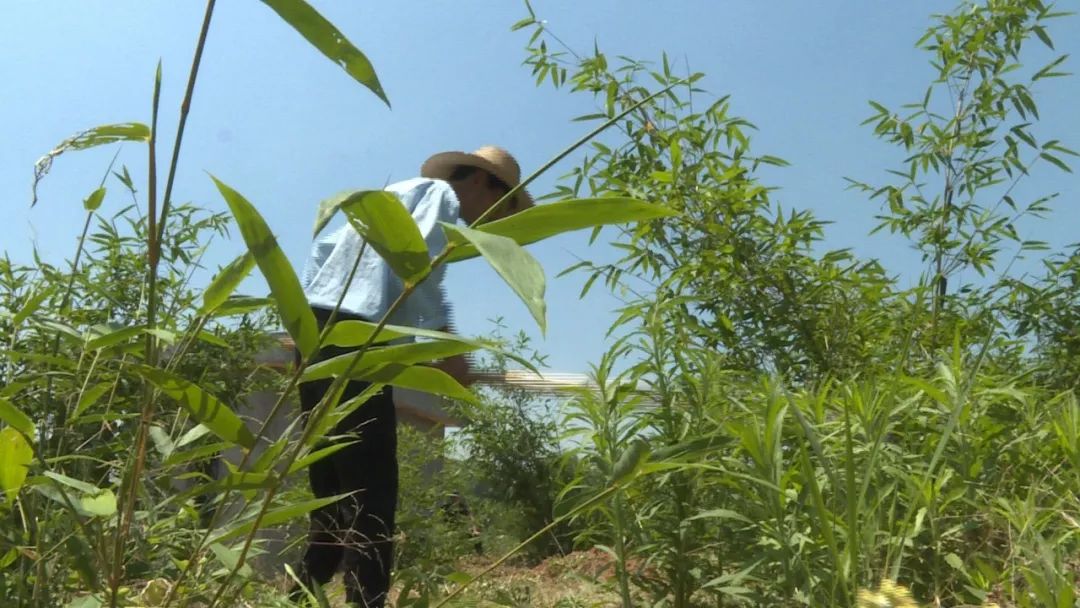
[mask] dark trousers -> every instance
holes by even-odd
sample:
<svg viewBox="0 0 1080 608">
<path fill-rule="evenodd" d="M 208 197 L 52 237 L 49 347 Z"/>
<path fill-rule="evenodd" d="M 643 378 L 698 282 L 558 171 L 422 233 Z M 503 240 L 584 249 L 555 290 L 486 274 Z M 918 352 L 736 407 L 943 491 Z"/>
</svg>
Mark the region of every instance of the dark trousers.
<svg viewBox="0 0 1080 608">
<path fill-rule="evenodd" d="M 332 431 L 333 435 L 353 435 L 358 441 L 311 465 L 308 469 L 311 489 L 317 498 L 353 492 L 338 502 L 312 512 L 308 546 L 298 573 L 306 586 L 315 581 L 321 585 L 331 580 L 340 567 L 345 572 L 346 601 L 368 608 L 383 608 L 389 590 L 398 484 L 396 417 L 391 389 L 387 387 L 350 414 Z M 301 407 L 306 415 L 317 405 L 329 388 L 332 380 L 321 380 L 299 385 Z M 360 394 L 370 386 L 367 382 L 351 381 L 347 385 L 340 404 Z M 326 360 L 355 350 L 336 347 L 324 347 L 314 361 Z M 320 327 L 326 322 L 330 312 L 314 308 Z M 339 313 L 338 320 L 357 318 Z"/>
</svg>

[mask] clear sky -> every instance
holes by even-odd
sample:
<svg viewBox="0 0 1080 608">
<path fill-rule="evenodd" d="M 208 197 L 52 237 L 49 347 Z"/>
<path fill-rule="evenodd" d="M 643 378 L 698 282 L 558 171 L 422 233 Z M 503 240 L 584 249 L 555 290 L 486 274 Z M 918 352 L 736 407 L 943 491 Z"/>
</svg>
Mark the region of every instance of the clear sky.
<svg viewBox="0 0 1080 608">
<path fill-rule="evenodd" d="M 498 143 L 515 153 L 528 173 L 582 134 L 587 127 L 569 120 L 595 109 L 588 98 L 536 87 L 523 61 L 527 33 L 508 30 L 526 12 L 514 0 L 405 1 L 377 2 L 313 1 L 373 61 L 394 108 L 390 110 L 311 47 L 257 0 L 221 0 L 214 18 L 186 135 L 174 199 L 226 210 L 205 172 L 210 171 L 256 203 L 296 267 L 304 263 L 316 202 L 346 188 L 367 188 L 414 176 L 429 153 Z M 774 198 L 788 207 L 808 208 L 835 224 L 828 229 L 827 248 L 852 247 L 861 255 L 880 257 L 890 269 L 910 277 L 921 271 L 918 259 L 888 238 L 867 236 L 878 206 L 845 189 L 844 176 L 879 182 L 900 157 L 859 124 L 869 113 L 868 98 L 892 105 L 919 99 L 932 74 L 925 55 L 912 47 L 936 11 L 948 10 L 952 2 L 839 0 L 828 2 L 704 0 L 592 0 L 585 2 L 534 0 L 536 11 L 567 44 L 588 52 L 595 38 L 604 52 L 658 60 L 661 51 L 707 76 L 702 85 L 714 94 L 732 94 L 734 112 L 756 123 L 755 151 L 784 157 L 794 166 L 765 174 L 767 184 L 781 188 Z M 39 206 L 29 209 L 32 165 L 46 150 L 81 129 L 112 122 L 149 121 L 153 71 L 160 57 L 164 66 L 162 150 L 168 150 L 204 6 L 197 0 L 8 0 L 0 27 L 0 197 L 6 225 L 0 243 L 11 258 L 28 263 L 34 246 L 52 262 L 72 254 L 83 217 L 80 202 L 97 184 L 114 148 L 61 156 L 41 188 Z M 576 299 L 584 277 L 553 278 L 577 258 L 612 259 L 610 248 L 587 245 L 587 234 L 575 234 L 530 247 L 548 272 L 549 332 L 538 345 L 558 371 L 582 371 L 604 351 L 604 334 L 618 301 L 598 290 L 583 301 Z M 489 318 L 502 314 L 509 326 L 536 332 L 527 311 L 480 260 L 451 267 L 447 282 L 462 332 L 487 332 Z M 1053 220 L 1032 227 L 1034 236 L 1060 244 L 1078 241 L 1077 177 L 1042 166 L 1018 195 L 1062 192 Z M 1055 134 L 1072 147 L 1080 147 L 1079 82 L 1076 76 L 1042 83 L 1035 91 L 1045 125 L 1039 135 Z M 1080 53 L 1080 17 L 1060 20 L 1052 31 L 1060 52 Z M 120 156 L 145 192 L 145 148 L 128 144 Z M 206 263 L 214 269 L 243 251 L 239 237 L 214 244 Z M 535 185 L 540 195 L 571 165 L 570 159 Z M 126 204 L 114 181 L 103 211 Z M 243 285 L 248 293 L 263 291 L 256 278 Z M 1033 64 L 1050 57 L 1037 50 Z"/>
</svg>

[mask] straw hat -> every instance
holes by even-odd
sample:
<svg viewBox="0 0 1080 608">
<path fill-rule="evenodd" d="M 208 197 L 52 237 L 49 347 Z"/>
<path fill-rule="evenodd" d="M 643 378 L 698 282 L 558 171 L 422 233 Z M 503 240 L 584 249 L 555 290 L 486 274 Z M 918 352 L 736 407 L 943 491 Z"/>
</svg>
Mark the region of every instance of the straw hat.
<svg viewBox="0 0 1080 608">
<path fill-rule="evenodd" d="M 521 180 L 521 173 L 519 164 L 509 152 L 497 146 L 484 146 L 472 153 L 453 151 L 436 154 L 423 163 L 420 176 L 428 178 L 447 180 L 457 166 L 466 165 L 484 170 L 495 176 L 511 188 L 518 186 Z M 516 193 L 517 205 L 516 210 L 523 210 L 533 206 L 534 202 L 530 194 L 522 188 Z"/>
</svg>

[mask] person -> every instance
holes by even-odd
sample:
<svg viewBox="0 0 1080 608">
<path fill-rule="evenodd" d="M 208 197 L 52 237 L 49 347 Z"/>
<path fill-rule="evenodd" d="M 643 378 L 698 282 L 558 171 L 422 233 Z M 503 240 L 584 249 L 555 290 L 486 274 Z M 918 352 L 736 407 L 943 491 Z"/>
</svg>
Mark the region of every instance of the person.
<svg viewBox="0 0 1080 608">
<path fill-rule="evenodd" d="M 358 441 L 312 464 L 308 469 L 311 489 L 316 498 L 352 492 L 349 497 L 311 513 L 308 546 L 296 574 L 303 585 L 326 584 L 340 568 L 345 572 L 346 601 L 367 608 L 384 607 L 389 590 L 398 484 L 396 417 L 391 388 L 386 387 L 338 423 L 331 435 L 353 434 Z M 403 283 L 347 222 L 315 240 L 300 281 L 321 329 L 340 300 L 336 320 L 357 319 L 375 323 L 388 313 L 391 324 L 450 331 L 450 309 L 442 284 L 445 270 L 438 266 L 394 312 L 389 310 L 404 288 Z M 448 242 L 439 222 L 475 222 L 520 183 L 520 167 L 512 155 L 502 148 L 488 145 L 472 153 L 446 152 L 432 156 L 421 166 L 420 177 L 389 185 L 385 190 L 397 195 L 411 214 L 427 244 L 430 256 L 436 256 Z M 332 381 L 328 379 L 300 384 L 299 393 L 301 408 L 305 416 L 322 400 Z M 533 206 L 532 198 L 523 189 L 491 212 L 486 219 L 499 219 Z M 470 366 L 465 357 L 457 356 L 434 364 L 465 384 L 469 384 Z M 360 394 L 371 385 L 360 381 L 348 381 L 340 404 Z M 324 346 L 308 364 L 351 352 L 347 348 Z M 358 255 L 361 259 L 352 282 L 346 285 Z M 299 585 L 293 589 L 293 599 L 304 597 Z"/>
</svg>

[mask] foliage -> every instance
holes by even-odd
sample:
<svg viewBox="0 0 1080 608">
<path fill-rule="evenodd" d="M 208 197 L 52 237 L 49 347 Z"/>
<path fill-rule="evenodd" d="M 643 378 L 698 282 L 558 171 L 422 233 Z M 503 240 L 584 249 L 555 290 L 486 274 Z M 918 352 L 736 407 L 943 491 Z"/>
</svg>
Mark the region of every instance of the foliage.
<svg viewBox="0 0 1080 608">
<path fill-rule="evenodd" d="M 645 81 L 677 86 L 621 119 L 619 142 L 595 142 L 555 195 L 627 195 L 669 202 L 681 215 L 621 231 L 615 243 L 626 255 L 612 265 L 579 264 L 569 270 L 587 271 L 586 291 L 598 282 L 630 298 L 617 323 L 618 337 L 594 372 L 596 389 L 573 400 L 565 424 L 580 441 L 571 456 L 578 471 L 559 508 L 569 510 L 632 467 L 637 481 L 616 491 L 611 500 L 580 515 L 579 544 L 607 549 L 617 558 L 616 586 L 623 605 L 635 605 L 635 593 L 646 593 L 648 605 L 854 605 L 862 589 L 883 578 L 904 581 L 914 594 L 948 606 L 995 600 L 1004 605 L 1075 605 L 1077 474 L 1070 440 L 1074 394 L 1072 254 L 1047 257 L 1047 277 L 1031 283 L 1009 275 L 1013 258 L 1046 248 L 1020 235 L 1015 224 L 1022 216 L 1046 214 L 1051 195 L 1022 204 L 1011 195 L 1035 159 L 1064 170 L 1071 151 L 1055 138 L 1037 139 L 1031 82 L 1058 76 L 1063 57 L 1022 77 L 1023 43 L 1034 38 L 1053 48 L 1047 22 L 1060 15 L 1036 0 L 967 3 L 939 18 L 920 42 L 940 74 L 920 101 L 901 116 L 873 102 L 875 134 L 902 147 L 908 156 L 896 186 L 853 185 L 887 202 L 881 226 L 912 239 L 929 267 L 923 283 L 904 291 L 876 260 L 860 260 L 848 251 L 817 252 L 825 224 L 806 211 L 784 210 L 769 202 L 769 189 L 754 176 L 762 165 L 784 165 L 777 157 L 752 154 L 749 122 L 730 115 L 728 98 L 702 102 L 701 74 L 676 75 L 665 55 L 658 68 L 623 56 L 614 67 L 598 47 L 587 57 L 565 46 L 533 12 L 516 27 L 533 29 L 526 62 L 539 80 L 593 97 L 600 111 L 579 120 L 604 120 L 645 97 Z M 982 284 L 948 284 L 964 268 L 995 278 Z"/>
<path fill-rule="evenodd" d="M 918 285 L 904 290 L 877 260 L 820 249 L 827 224 L 810 213 L 774 205 L 760 170 L 786 162 L 751 151 L 753 125 L 698 87 L 704 76 L 622 57 L 612 66 L 597 45 L 588 57 L 565 47 L 532 11 L 514 29 L 533 28 L 526 61 L 539 80 L 592 99 L 596 127 L 525 180 L 521 187 L 585 145 L 586 154 L 542 205 L 507 219 L 446 227 L 447 247 L 429 252 L 407 213 L 381 191 L 355 190 L 326 199 L 316 210 L 316 233 L 338 210 L 402 280 L 404 295 L 378 323 L 340 322 L 319 330 L 296 277 L 255 203 L 214 177 L 231 215 L 210 214 L 172 200 L 176 168 L 214 5 L 207 5 L 167 171 L 157 174 L 159 66 L 149 120 L 82 130 L 45 155 L 35 168 L 36 184 L 61 154 L 126 141 L 147 146 L 150 160 L 144 196 L 125 167 L 108 173 L 83 201 L 87 225 L 68 264 L 0 262 L 0 596 L 28 606 L 284 604 L 276 587 L 255 571 L 269 535 L 340 497 L 312 498 L 301 488 L 306 466 L 328 454 L 327 434 L 365 398 L 339 402 L 343 382 L 353 378 L 454 396 L 471 425 L 448 444 L 404 429 L 398 582 L 402 605 L 438 606 L 469 602 L 470 589 L 497 605 L 525 605 L 531 596 L 484 588 L 484 577 L 524 554 L 538 560 L 572 547 L 599 549 L 614 560 L 611 590 L 624 606 L 827 605 L 934 605 L 1076 606 L 1080 569 L 1080 420 L 1076 290 L 1080 260 L 1075 248 L 1044 255 L 1044 277 L 1013 276 L 1013 260 L 1047 249 L 1019 232 L 1019 219 L 1047 214 L 1053 195 L 1015 201 L 1015 186 L 1038 166 L 1067 171 L 1071 150 L 1039 125 L 1034 83 L 1062 75 L 1063 56 L 1033 70 L 1024 67 L 1033 40 L 1053 50 L 1050 23 L 1061 15 L 1038 0 L 987 0 L 938 16 L 920 42 L 938 73 L 918 102 L 893 111 L 873 101 L 872 132 L 908 156 L 885 185 L 851 184 L 882 205 L 880 229 L 903 235 L 922 253 L 927 269 Z M 426 362 L 487 348 L 489 369 L 542 364 L 526 340 L 474 339 L 386 324 L 402 301 L 451 262 L 483 256 L 545 329 L 545 274 L 523 245 L 569 231 L 619 225 L 615 244 L 625 255 L 613 264 L 580 263 L 590 289 L 600 283 L 626 297 L 607 353 L 594 369 L 595 386 L 577 393 L 557 420 L 548 405 L 516 390 L 474 395 Z M 353 79 L 387 102 L 372 64 L 344 35 L 303 0 L 273 0 L 264 3 Z M 201 257 L 235 220 L 247 251 L 201 286 Z M 301 362 L 282 375 L 258 364 L 279 323 L 299 347 Z M 296 419 L 288 404 L 298 381 L 333 377 L 331 390 L 308 418 Z M 242 403 L 256 393 L 277 398 L 267 419 L 249 419 Z M 234 296 L 237 286 L 257 267 L 271 297 Z M 357 353 L 308 365 L 321 344 L 358 347 Z M 441 508 L 452 494 L 465 497 L 471 513 L 454 518 Z M 479 538 L 486 565 L 462 574 Z M 965 269 L 986 278 L 960 284 Z"/>
<path fill-rule="evenodd" d="M 0 340 L 5 346 L 0 393 L 4 461 L 0 465 L 5 500 L 0 505 L 0 595 L 26 606 L 114 606 L 141 603 L 217 606 L 238 601 L 269 601 L 249 562 L 260 553 L 266 533 L 341 497 L 306 498 L 291 489 L 306 467 L 336 448 L 320 446 L 337 420 L 364 403 L 364 396 L 340 404 L 341 389 L 348 379 L 368 379 L 376 390 L 390 384 L 471 400 L 469 392 L 444 373 L 423 364 L 435 359 L 485 348 L 485 342 L 385 325 L 403 301 L 460 249 L 464 256 L 481 254 L 519 295 L 544 328 L 544 271 L 520 244 L 583 228 L 671 215 L 664 207 L 626 200 L 619 210 L 581 199 L 553 218 L 541 210 L 523 211 L 524 222 L 542 228 L 508 236 L 478 222 L 468 227 L 444 227 L 452 238 L 442 251 L 427 251 L 418 235 L 411 216 L 391 198 L 375 193 L 360 194 L 338 205 L 368 244 L 386 258 L 406 288 L 378 323 L 336 331 L 336 339 L 358 347 L 355 354 L 309 367 L 310 360 L 335 328 L 319 330 L 296 275 L 256 206 L 226 182 L 213 178 L 249 251 L 219 272 L 205 289 L 189 287 L 213 235 L 224 235 L 229 216 L 210 215 L 172 200 L 180 151 L 215 5 L 207 3 L 160 199 L 157 152 L 162 65 L 155 72 L 149 124 L 125 123 L 86 130 L 60 144 L 35 166 L 35 185 L 61 153 L 126 141 L 145 143 L 150 158 L 143 200 L 126 168 L 113 174 L 133 201 L 110 218 L 102 215 L 108 201 L 105 179 L 83 202 L 87 224 L 68 269 L 56 268 L 38 259 L 33 267 L 5 261 L 0 266 Z M 386 102 L 386 96 L 368 59 L 304 0 L 269 0 L 265 3 L 312 45 Z M 271 431 L 299 380 L 333 376 L 327 396 L 307 417 Z M 283 324 L 302 357 L 284 378 L 262 373 L 255 356 L 271 343 L 270 323 Z M 248 394 L 269 389 L 278 400 L 262 420 L 244 420 L 240 407 Z M 269 299 L 230 298 L 243 278 L 257 266 L 271 292 Z M 392 334 L 427 338 L 418 344 L 386 345 Z"/>
</svg>

